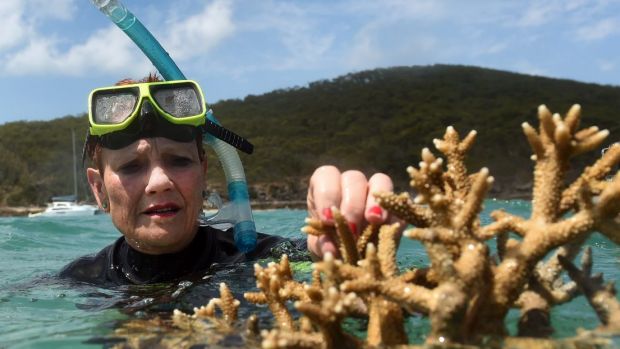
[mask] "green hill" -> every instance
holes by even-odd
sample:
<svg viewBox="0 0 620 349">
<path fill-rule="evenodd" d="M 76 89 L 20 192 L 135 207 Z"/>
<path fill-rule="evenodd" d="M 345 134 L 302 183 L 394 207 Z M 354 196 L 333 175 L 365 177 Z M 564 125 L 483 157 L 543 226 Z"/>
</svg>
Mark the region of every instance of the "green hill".
<svg viewBox="0 0 620 349">
<path fill-rule="evenodd" d="M 253 198 L 265 200 L 304 200 L 307 177 L 320 164 L 334 164 L 344 169 L 357 168 L 369 174 L 378 170 L 392 175 L 401 191 L 407 188 L 406 166 L 418 163 L 421 147 L 432 148 L 432 138 L 441 137 L 446 127 L 452 125 L 463 135 L 473 129 L 478 130 L 478 138 L 468 162 L 473 170 L 487 165 L 496 179 L 492 196 L 510 197 L 527 195 L 531 179 L 530 149 L 521 131 L 521 123 L 525 121 L 537 126 L 536 113 L 538 105 L 545 103 L 552 112 L 565 113 L 572 104 L 581 103 L 584 116 L 583 124 L 608 128 L 613 133 L 610 142 L 620 139 L 620 128 L 616 115 L 620 107 L 620 88 L 511 73 L 502 71 L 462 66 L 435 65 L 423 67 L 399 67 L 351 73 L 334 79 L 314 82 L 307 86 L 278 90 L 259 96 L 250 95 L 242 100 L 225 100 L 211 106 L 222 124 L 254 142 L 256 152 L 250 156 L 241 154 Z M 44 202 L 52 195 L 72 192 L 70 131 L 73 127 L 78 135 L 83 135 L 86 127 L 85 116 L 61 118 L 47 122 L 17 122 L 0 125 L 0 204 L 13 205 Z M 221 191 L 223 179 L 219 166 L 211 154 L 209 185 Z M 593 159 L 594 154 L 583 160 L 581 165 Z"/>
</svg>

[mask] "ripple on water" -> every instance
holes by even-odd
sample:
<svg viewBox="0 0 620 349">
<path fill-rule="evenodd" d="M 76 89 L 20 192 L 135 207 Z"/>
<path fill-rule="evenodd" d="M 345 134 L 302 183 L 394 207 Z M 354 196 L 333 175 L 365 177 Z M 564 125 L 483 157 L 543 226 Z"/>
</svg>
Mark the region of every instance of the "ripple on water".
<svg viewBox="0 0 620 349">
<path fill-rule="evenodd" d="M 85 312 L 75 306 L 84 296 L 83 291 L 94 287 L 71 288 L 65 281 L 52 278 L 40 278 L 35 280 L 23 281 L 19 284 L 14 284 L 9 287 L 0 289 L 0 298 L 2 302 L 0 309 L 0 344 L 13 348 L 44 347 L 48 348 L 81 347 L 81 344 L 95 333 L 105 334 L 110 332 L 110 328 L 104 329 L 103 324 L 111 320 L 126 318 L 114 309 L 103 310 L 97 313 Z M 55 346 L 60 343 L 64 345 Z"/>
<path fill-rule="evenodd" d="M 84 219 L 55 220 L 19 218 L 0 218 L 0 347 L 23 348 L 35 347 L 58 348 L 86 346 L 85 341 L 101 348 L 93 338 L 109 338 L 114 329 L 123 321 L 161 314 L 169 314 L 175 307 L 191 313 L 193 307 L 206 304 L 211 297 L 219 297 L 219 283 L 226 282 L 237 299 L 241 300 L 240 319 L 255 313 L 259 315 L 262 328 L 271 326 L 272 317 L 267 307 L 248 304 L 243 297 L 243 292 L 256 290 L 252 262 L 229 268 L 214 268 L 211 274 L 201 280 L 192 280 L 191 284 L 164 284 L 103 289 L 90 286 L 69 284 L 64 282 L 52 283 L 29 281 L 43 274 L 52 274 L 78 256 L 96 252 L 119 237 L 108 216 L 95 216 Z M 586 301 L 580 296 L 579 301 L 553 309 L 552 315 L 557 337 L 572 336 L 577 327 L 597 326 L 598 321 Z M 257 229 L 262 232 L 293 237 L 302 237 L 299 231 L 306 213 L 300 210 L 277 210 L 255 212 Z M 594 272 L 603 272 L 606 280 L 620 280 L 620 249 L 599 234 L 594 234 L 588 242 L 593 248 Z M 398 253 L 399 265 L 404 268 L 429 264 L 422 245 L 409 239 L 403 239 Z M 490 223 L 489 212 L 502 208 L 511 213 L 525 216 L 529 216 L 529 202 L 521 201 L 486 200 L 482 217 L 486 224 Z M 407 331 L 412 341 L 418 343 L 423 342 L 430 327 L 426 318 L 414 316 L 408 319 Z M 298 279 L 309 278 L 309 271 L 302 268 L 294 273 Z M 510 328 L 516 328 L 518 313 L 508 320 Z M 353 323 L 351 328 L 358 328 L 359 324 Z"/>
<path fill-rule="evenodd" d="M 10 227 L 5 227 L 0 225 L 0 250 L 4 249 L 3 248 L 4 243 L 5 244 L 12 239 L 13 234 L 15 233 L 15 229 L 9 226 Z"/>
</svg>

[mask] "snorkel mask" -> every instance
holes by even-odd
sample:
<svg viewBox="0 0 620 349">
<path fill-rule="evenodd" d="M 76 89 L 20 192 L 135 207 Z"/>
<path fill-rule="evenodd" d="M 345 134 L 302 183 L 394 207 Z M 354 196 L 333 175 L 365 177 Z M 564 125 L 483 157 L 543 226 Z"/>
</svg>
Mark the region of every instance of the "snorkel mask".
<svg viewBox="0 0 620 349">
<path fill-rule="evenodd" d="M 203 133 L 203 141 L 211 146 L 216 153 L 222 165 L 227 182 L 228 195 L 231 202 L 222 207 L 213 217 L 201 217 L 201 224 L 210 224 L 225 222 L 233 224 L 235 244 L 240 251 L 245 252 L 251 251 L 255 248 L 257 235 L 249 201 L 249 195 L 243 167 L 235 148 L 243 149 L 242 141 L 240 137 L 221 127 L 211 111 L 207 109 L 204 126 L 199 126 L 208 132 Z M 118 0 L 90 0 L 93 4 L 132 39 L 154 65 L 165 80 L 187 80 L 182 72 L 159 43 L 137 18 L 123 5 Z M 177 117 L 161 108 L 165 113 L 161 115 L 170 123 L 177 124 L 171 120 L 181 121 L 185 118 Z M 151 104 L 153 99 L 153 92 L 149 90 L 147 99 Z M 169 119 L 166 114 L 174 116 Z M 95 123 L 101 126 L 101 121 Z M 96 136 L 89 137 L 102 137 L 106 135 Z"/>
<path fill-rule="evenodd" d="M 253 153 L 253 145 L 241 137 L 206 118 L 206 106 L 201 88 L 195 81 L 187 80 L 175 81 L 140 83 L 94 89 L 90 94 L 88 103 L 89 131 L 89 137 L 97 137 L 96 141 L 104 147 L 110 149 L 120 149 L 127 146 L 140 138 L 163 137 L 180 142 L 190 142 L 208 132 L 213 136 L 249 154 Z"/>
</svg>

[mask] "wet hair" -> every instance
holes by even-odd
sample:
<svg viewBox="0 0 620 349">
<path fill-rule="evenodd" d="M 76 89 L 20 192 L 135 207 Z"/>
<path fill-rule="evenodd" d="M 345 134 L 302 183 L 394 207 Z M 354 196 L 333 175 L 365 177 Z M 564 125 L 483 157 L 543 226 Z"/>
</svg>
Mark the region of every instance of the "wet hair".
<svg viewBox="0 0 620 349">
<path fill-rule="evenodd" d="M 101 153 L 102 147 L 97 136 L 93 136 L 88 134 L 84 145 L 83 154 L 83 163 L 87 155 L 92 163 L 98 170 L 103 171 L 103 164 L 101 158 Z M 140 83 L 144 83 L 159 82 L 163 81 L 158 75 L 157 73 L 149 73 L 147 76 L 140 80 L 136 80 L 128 78 L 122 79 L 115 83 L 115 86 L 119 86 Z M 202 138 L 202 132 L 199 132 L 199 137 L 196 137 L 196 144 L 200 161 L 204 161 L 206 155 L 203 147 Z"/>
</svg>

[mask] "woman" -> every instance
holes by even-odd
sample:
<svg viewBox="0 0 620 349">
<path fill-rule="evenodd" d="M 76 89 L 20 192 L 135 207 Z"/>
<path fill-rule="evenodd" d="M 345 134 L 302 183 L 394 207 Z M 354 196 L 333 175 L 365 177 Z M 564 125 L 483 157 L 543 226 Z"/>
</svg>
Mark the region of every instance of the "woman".
<svg viewBox="0 0 620 349">
<path fill-rule="evenodd" d="M 94 166 L 87 169 L 88 182 L 99 206 L 110 215 L 114 224 L 123 236 L 95 255 L 82 257 L 63 268 L 60 276 L 96 284 L 139 284 L 169 281 L 194 274 L 199 276 L 213 264 L 246 261 L 270 256 L 270 249 L 288 240 L 259 233 L 256 250 L 246 254 L 239 252 L 235 247 L 231 232 L 200 226 L 197 219 L 202 209 L 207 163 L 202 145 L 205 106 L 199 86 L 193 82 L 160 82 L 150 75 L 146 81 L 138 82 L 126 80 L 111 88 L 98 89 L 92 92 L 89 101 L 89 132 L 84 151 Z M 351 171 L 341 174 L 335 167 L 328 166 L 317 169 L 311 179 L 308 197 L 309 214 L 330 223 L 332 219 L 331 207 L 338 205 L 356 232 L 369 222 L 383 222 L 387 217 L 368 194 L 369 190 L 391 190 L 391 181 L 386 175 L 375 175 L 368 183 L 361 172 Z M 313 256 L 320 257 L 327 251 L 336 252 L 333 243 L 326 239 L 309 236 L 308 247 Z"/>
</svg>

